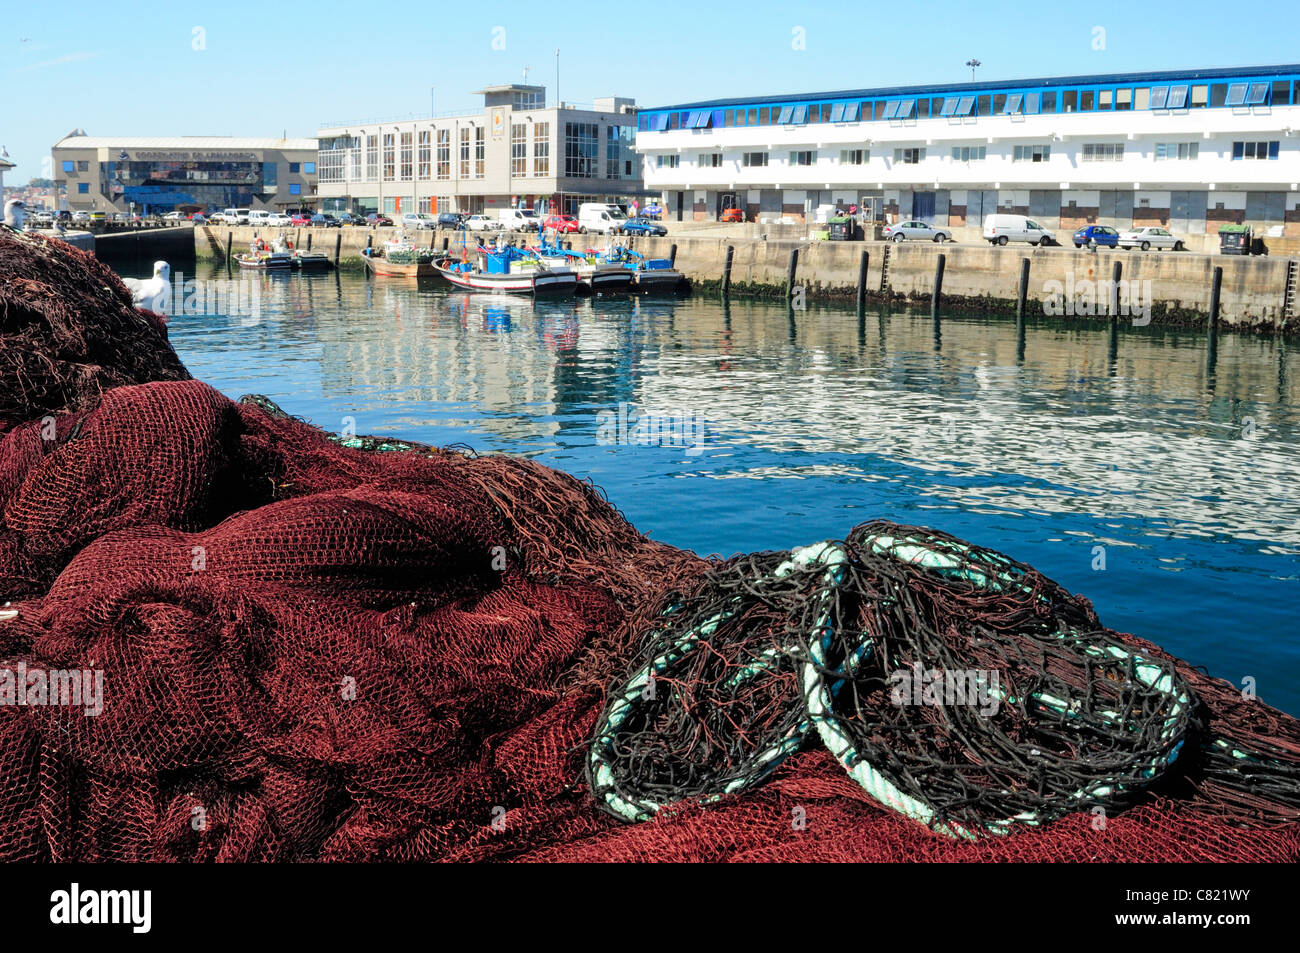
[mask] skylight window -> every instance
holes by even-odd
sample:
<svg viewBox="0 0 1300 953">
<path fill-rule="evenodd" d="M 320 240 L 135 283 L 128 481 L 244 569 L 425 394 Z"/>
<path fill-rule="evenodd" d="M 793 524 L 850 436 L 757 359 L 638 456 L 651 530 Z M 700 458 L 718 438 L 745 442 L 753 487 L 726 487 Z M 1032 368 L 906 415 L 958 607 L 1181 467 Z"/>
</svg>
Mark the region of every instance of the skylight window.
<svg viewBox="0 0 1300 953">
<path fill-rule="evenodd" d="M 660 113 L 651 117 L 651 130 L 656 131 L 663 131 L 667 130 L 670 116 L 666 113 Z"/>
<path fill-rule="evenodd" d="M 1267 101 L 1269 87 L 1269 83 L 1251 83 L 1247 99 L 1247 104 L 1251 106 L 1264 105 Z"/>
<path fill-rule="evenodd" d="M 1187 107 L 1188 85 L 1170 87 L 1168 98 L 1167 107 L 1171 109 L 1181 109 Z"/>
<path fill-rule="evenodd" d="M 1245 105 L 1248 88 L 1248 84 L 1244 83 L 1234 83 L 1228 85 L 1226 99 L 1226 106 L 1241 106 Z"/>
<path fill-rule="evenodd" d="M 885 106 L 883 114 L 883 118 L 887 120 L 898 118 L 897 114 L 902 102 L 899 101 L 890 101 Z"/>
<path fill-rule="evenodd" d="M 785 106 L 781 108 L 778 118 L 777 124 L 789 124 L 793 113 L 794 107 L 790 106 Z"/>
<path fill-rule="evenodd" d="M 1164 86 L 1154 87 L 1151 90 L 1149 109 L 1162 109 L 1167 108 L 1167 104 L 1169 88 Z"/>
<path fill-rule="evenodd" d="M 913 113 L 915 106 L 915 100 L 905 100 L 899 102 L 896 118 L 901 119 L 909 118 Z"/>
<path fill-rule="evenodd" d="M 806 104 L 793 107 L 792 124 L 805 124 L 807 121 L 807 114 L 808 108 Z"/>
<path fill-rule="evenodd" d="M 959 99 L 956 110 L 956 115 L 962 117 L 969 116 L 975 104 L 975 96 L 964 96 Z"/>
<path fill-rule="evenodd" d="M 1021 106 L 1024 94 L 1014 93 L 1008 95 L 1005 107 L 1003 111 L 1007 115 L 1015 114 L 1021 111 Z"/>
<path fill-rule="evenodd" d="M 954 115 L 956 111 L 958 103 L 958 99 L 950 97 L 945 99 L 940 115 L 943 117 L 948 117 Z"/>
<path fill-rule="evenodd" d="M 831 122 L 854 122 L 858 121 L 860 102 L 855 101 L 850 103 L 840 103 L 832 105 L 831 118 Z"/>
</svg>

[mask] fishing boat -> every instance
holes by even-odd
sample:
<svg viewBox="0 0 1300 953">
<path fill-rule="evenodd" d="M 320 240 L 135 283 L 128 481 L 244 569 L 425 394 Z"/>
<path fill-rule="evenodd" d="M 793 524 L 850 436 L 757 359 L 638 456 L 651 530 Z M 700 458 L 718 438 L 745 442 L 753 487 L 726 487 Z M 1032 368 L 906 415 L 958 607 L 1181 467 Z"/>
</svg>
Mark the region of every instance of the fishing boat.
<svg viewBox="0 0 1300 953">
<path fill-rule="evenodd" d="M 292 253 L 291 265 L 294 269 L 306 270 L 328 269 L 331 264 L 330 259 L 325 254 L 316 252 L 306 252 L 297 250 Z"/>
<path fill-rule="evenodd" d="M 546 264 L 532 252 L 509 245 L 488 248 L 480 245 L 472 259 L 467 249 L 463 251 L 459 260 L 453 255 L 440 256 L 432 263 L 435 270 L 453 285 L 470 291 L 541 295 L 574 295 L 578 289 L 579 276 L 572 268 Z"/>
<path fill-rule="evenodd" d="M 550 269 L 571 269 L 578 275 L 578 292 L 596 295 L 620 294 L 634 291 L 634 274 L 619 263 L 609 263 L 601 253 L 593 250 L 577 251 L 561 247 L 556 237 L 542 236 L 538 247 L 531 249 L 541 263 Z"/>
<path fill-rule="evenodd" d="M 269 242 L 260 238 L 252 240 L 248 253 L 234 255 L 235 259 L 241 268 L 257 270 L 287 270 L 293 267 L 293 253 L 288 243 L 282 237 Z"/>
<path fill-rule="evenodd" d="M 382 277 L 431 277 L 437 273 L 433 264 L 434 254 L 431 250 L 418 248 L 414 243 L 407 239 L 404 233 L 392 239 L 385 241 L 380 249 L 366 248 L 363 252 L 363 258 L 368 268 L 374 275 Z"/>
<path fill-rule="evenodd" d="M 629 271 L 633 276 L 633 286 L 638 293 L 647 294 L 679 294 L 686 288 L 685 279 L 681 273 L 673 268 L 670 259 L 649 259 L 632 249 L 617 247 L 608 252 L 605 257 L 610 264 L 615 264 Z"/>
</svg>

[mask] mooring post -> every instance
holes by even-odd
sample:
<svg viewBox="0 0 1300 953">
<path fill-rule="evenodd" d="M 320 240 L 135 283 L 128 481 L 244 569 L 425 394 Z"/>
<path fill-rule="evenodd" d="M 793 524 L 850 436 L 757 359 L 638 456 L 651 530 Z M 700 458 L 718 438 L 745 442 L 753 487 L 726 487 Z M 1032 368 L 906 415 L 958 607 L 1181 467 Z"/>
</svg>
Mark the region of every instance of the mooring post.
<svg viewBox="0 0 1300 953">
<path fill-rule="evenodd" d="M 785 290 L 785 296 L 787 300 L 791 300 L 793 296 L 796 278 L 798 257 L 798 249 L 796 246 L 790 253 L 788 265 L 787 280 Z"/>
<path fill-rule="evenodd" d="M 232 255 L 233 231 L 228 231 L 226 246 L 226 259 L 228 263 L 231 259 Z"/>
<path fill-rule="evenodd" d="M 1016 317 L 1018 325 L 1023 325 L 1024 321 L 1031 264 L 1031 260 L 1027 257 L 1022 258 L 1018 292 Z"/>
<path fill-rule="evenodd" d="M 857 305 L 860 313 L 865 304 L 866 285 L 869 261 L 869 252 L 865 249 L 861 252 L 860 259 L 857 286 Z"/>
<path fill-rule="evenodd" d="M 1111 317 L 1112 321 L 1118 321 L 1119 313 L 1120 286 L 1122 270 L 1121 262 L 1117 261 L 1113 265 L 1109 304 Z"/>
<path fill-rule="evenodd" d="M 442 249 L 445 254 L 449 249 L 449 237 L 444 236 L 443 241 L 443 247 Z"/>
<path fill-rule="evenodd" d="M 310 231 L 309 232 L 306 249 L 308 251 L 310 251 L 312 247 L 312 235 Z"/>
<path fill-rule="evenodd" d="M 677 251 L 677 244 L 673 243 L 670 248 L 670 252 L 669 259 L 671 268 L 675 268 L 675 262 Z"/>
<path fill-rule="evenodd" d="M 721 294 L 725 297 L 729 291 L 730 282 L 734 253 L 734 246 L 727 245 L 721 287 Z"/>
<path fill-rule="evenodd" d="M 931 305 L 932 316 L 937 320 L 938 318 L 946 259 L 945 254 L 940 253 L 937 258 Z"/>
<path fill-rule="evenodd" d="M 334 256 L 334 264 L 337 269 L 339 263 L 341 250 L 342 231 L 340 230 L 336 236 L 336 244 Z"/>
<path fill-rule="evenodd" d="M 1221 289 L 1223 271 L 1223 267 L 1215 267 L 1213 274 L 1210 304 L 1209 327 L 1211 331 L 1216 329 L 1219 317 Z"/>
</svg>

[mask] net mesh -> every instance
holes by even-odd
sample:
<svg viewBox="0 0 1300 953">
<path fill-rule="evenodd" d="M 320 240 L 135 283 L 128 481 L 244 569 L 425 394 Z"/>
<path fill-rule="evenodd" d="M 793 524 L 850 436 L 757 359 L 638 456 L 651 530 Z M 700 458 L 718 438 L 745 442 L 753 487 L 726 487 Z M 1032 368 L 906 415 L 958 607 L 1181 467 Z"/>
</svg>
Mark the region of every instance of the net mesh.
<svg viewBox="0 0 1300 953">
<path fill-rule="evenodd" d="M 0 704 L 0 859 L 60 861 L 485 860 L 1286 860 L 1300 855 L 1295 773 L 1300 754 L 1298 723 L 1140 640 L 1104 629 L 1087 603 L 1009 559 L 921 528 L 868 523 L 833 548 L 707 560 L 645 538 L 592 485 L 530 461 L 324 433 L 258 397 L 234 402 L 185 374 L 158 322 L 131 309 L 119 282 L 92 258 L 40 240 L 0 235 L 0 294 L 5 370 L 0 389 L 0 592 L 0 674 L 82 672 L 102 674 L 102 706 Z M 916 664 L 998 671 L 1003 714 L 983 720 L 957 705 L 893 705 L 889 675 Z M 849 770 L 862 762 L 934 814 L 924 823 L 881 801 Z M 944 835 L 943 824 L 979 829 L 1013 812 L 1037 812 L 1041 823 L 972 839 Z M 909 546 L 947 553 L 959 565 L 922 566 Z M 1115 777 L 1123 796 L 1098 791 L 1095 777 Z M 1088 718 L 1066 719 L 1049 700 Z"/>
</svg>

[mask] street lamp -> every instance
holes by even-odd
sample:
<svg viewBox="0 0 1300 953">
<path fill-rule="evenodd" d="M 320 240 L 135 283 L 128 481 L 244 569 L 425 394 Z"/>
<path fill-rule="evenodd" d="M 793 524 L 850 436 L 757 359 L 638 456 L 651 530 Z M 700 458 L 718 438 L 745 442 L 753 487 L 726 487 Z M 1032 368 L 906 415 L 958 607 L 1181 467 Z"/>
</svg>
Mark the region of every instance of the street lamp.
<svg viewBox="0 0 1300 953">
<path fill-rule="evenodd" d="M 965 65 L 971 67 L 972 75 L 972 83 L 975 83 L 975 69 L 982 65 L 981 61 L 975 58 L 971 58 L 970 60 L 966 61 Z"/>
</svg>

